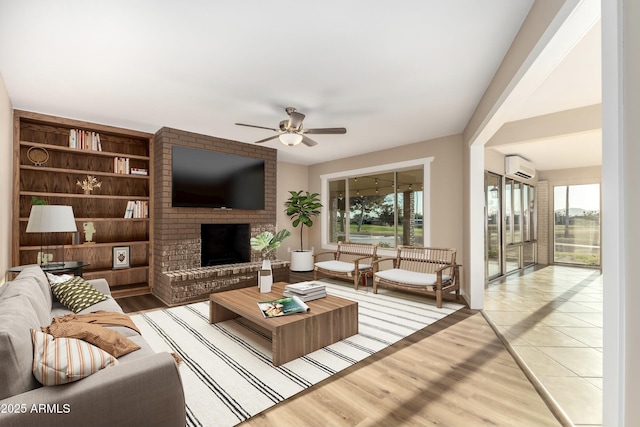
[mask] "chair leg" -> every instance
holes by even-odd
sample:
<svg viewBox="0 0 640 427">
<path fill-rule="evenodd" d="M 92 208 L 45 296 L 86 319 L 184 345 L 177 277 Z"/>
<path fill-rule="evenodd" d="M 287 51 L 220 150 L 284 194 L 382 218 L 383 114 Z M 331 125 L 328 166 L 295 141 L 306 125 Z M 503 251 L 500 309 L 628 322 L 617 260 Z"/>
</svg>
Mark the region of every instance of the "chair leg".
<svg viewBox="0 0 640 427">
<path fill-rule="evenodd" d="M 313 280 L 318 280 L 318 271 L 314 269 L 313 274 Z"/>
</svg>

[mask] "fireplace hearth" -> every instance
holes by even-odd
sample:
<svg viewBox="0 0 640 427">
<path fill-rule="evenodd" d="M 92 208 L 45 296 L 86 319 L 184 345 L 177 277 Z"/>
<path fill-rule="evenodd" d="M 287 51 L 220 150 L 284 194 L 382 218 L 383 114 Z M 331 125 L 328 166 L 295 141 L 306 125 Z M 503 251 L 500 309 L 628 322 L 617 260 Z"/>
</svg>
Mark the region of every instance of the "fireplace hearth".
<svg viewBox="0 0 640 427">
<path fill-rule="evenodd" d="M 201 224 L 201 267 L 249 262 L 251 261 L 250 238 L 251 231 L 250 224 Z"/>
</svg>

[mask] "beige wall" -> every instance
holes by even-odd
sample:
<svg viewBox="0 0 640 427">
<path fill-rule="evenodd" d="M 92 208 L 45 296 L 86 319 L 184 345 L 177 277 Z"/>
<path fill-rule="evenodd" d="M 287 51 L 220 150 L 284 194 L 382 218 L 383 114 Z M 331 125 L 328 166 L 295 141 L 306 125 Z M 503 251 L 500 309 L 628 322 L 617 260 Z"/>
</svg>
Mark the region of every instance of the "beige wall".
<svg viewBox="0 0 640 427">
<path fill-rule="evenodd" d="M 452 247 L 458 249 L 458 261 L 464 265 L 462 257 L 464 243 L 462 230 L 463 222 L 463 148 L 462 135 L 456 135 L 407 145 L 395 148 L 313 165 L 309 167 L 308 177 L 309 191 L 321 193 L 321 175 L 400 162 L 422 158 L 433 157 L 431 165 L 431 204 L 430 213 L 431 241 L 430 245 L 436 247 Z M 317 249 L 321 247 L 321 227 L 314 227 L 310 234 L 310 245 Z"/>
<path fill-rule="evenodd" d="M 4 283 L 6 272 L 11 263 L 11 255 L 10 250 L 11 246 L 12 232 L 11 224 L 12 218 L 12 207 L 13 145 L 12 141 L 13 137 L 13 116 L 12 105 L 2 76 L 0 73 L 0 196 L 0 270 L 3 274 L 0 278 L 0 284 Z"/>
<path fill-rule="evenodd" d="M 284 241 L 281 247 L 277 251 L 277 259 L 290 260 L 289 250 L 294 250 L 299 249 L 300 241 L 300 228 L 294 229 L 289 218 L 285 213 L 284 203 L 289 197 L 290 191 L 308 190 L 308 166 L 295 164 L 284 162 L 278 162 L 277 173 L 276 215 L 276 229 L 279 230 L 286 228 L 293 234 Z M 307 248 L 311 248 L 308 236 L 308 228 L 305 227 L 303 235 L 304 244 Z"/>
</svg>

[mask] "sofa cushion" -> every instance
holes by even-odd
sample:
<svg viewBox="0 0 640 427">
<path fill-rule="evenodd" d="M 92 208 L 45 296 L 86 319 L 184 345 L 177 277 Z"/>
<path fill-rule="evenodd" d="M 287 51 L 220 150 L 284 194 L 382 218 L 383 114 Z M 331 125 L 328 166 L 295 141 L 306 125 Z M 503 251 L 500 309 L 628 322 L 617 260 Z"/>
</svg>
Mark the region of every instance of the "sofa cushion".
<svg viewBox="0 0 640 427">
<path fill-rule="evenodd" d="M 55 338 L 51 335 L 42 332 L 38 330 L 32 330 L 31 334 L 33 342 L 33 374 L 40 383 L 46 386 L 63 384 L 79 380 L 109 366 L 114 366 L 119 363 L 115 358 L 102 350 L 84 341 L 72 338 Z"/>
<path fill-rule="evenodd" d="M 7 283 L 2 288 L 6 288 L 2 295 L 2 299 L 11 298 L 20 295 L 25 297 L 27 301 L 23 308 L 26 310 L 29 309 L 35 313 L 41 326 L 47 326 L 51 321 L 51 306 L 43 294 L 39 286 L 34 279 L 22 277 Z"/>
<path fill-rule="evenodd" d="M 341 273 L 345 273 L 354 272 L 355 268 L 355 264 L 352 262 L 348 262 L 332 260 L 330 261 L 324 261 L 315 263 L 315 266 L 324 270 L 326 270 Z M 371 268 L 371 265 L 367 264 L 359 263 L 359 270 L 363 270 Z"/>
<path fill-rule="evenodd" d="M 52 283 L 51 288 L 57 299 L 65 306 L 75 313 L 77 313 L 84 309 L 109 298 L 108 296 L 100 292 L 92 285 L 80 277 L 75 277 L 67 281 L 60 283 Z"/>
<path fill-rule="evenodd" d="M 383 270 L 376 272 L 376 276 L 386 280 L 411 285 L 421 286 L 435 285 L 437 278 L 436 274 L 426 273 L 421 273 L 408 270 L 394 268 L 394 269 Z M 446 281 L 452 277 L 442 274 L 442 280 Z"/>
<path fill-rule="evenodd" d="M 6 293 L 10 288 L 3 290 L 0 302 L 0 400 L 18 394 L 40 387 L 32 374 L 32 343 L 30 329 L 40 329 L 41 324 L 34 310 L 30 308 L 31 304 L 25 295 L 14 295 L 7 297 Z M 11 284 L 4 284 L 3 289 Z"/>
<path fill-rule="evenodd" d="M 45 299 L 49 311 L 52 305 L 52 294 L 47 276 L 42 269 L 38 266 L 32 266 L 23 269 L 16 278 L 16 280 L 21 279 L 30 279 L 35 281 L 42 293 Z"/>
</svg>

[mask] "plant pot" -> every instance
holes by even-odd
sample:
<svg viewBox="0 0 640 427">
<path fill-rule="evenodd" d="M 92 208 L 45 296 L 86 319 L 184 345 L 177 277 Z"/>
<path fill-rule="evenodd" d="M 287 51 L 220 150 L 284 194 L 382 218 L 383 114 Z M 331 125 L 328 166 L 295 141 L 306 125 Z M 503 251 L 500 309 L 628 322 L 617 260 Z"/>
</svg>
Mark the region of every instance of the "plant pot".
<svg viewBox="0 0 640 427">
<path fill-rule="evenodd" d="M 314 265 L 314 259 L 312 250 L 305 250 L 303 251 L 298 250 L 294 251 L 291 251 L 291 259 L 290 270 L 296 272 L 308 272 L 313 271 Z"/>
</svg>

